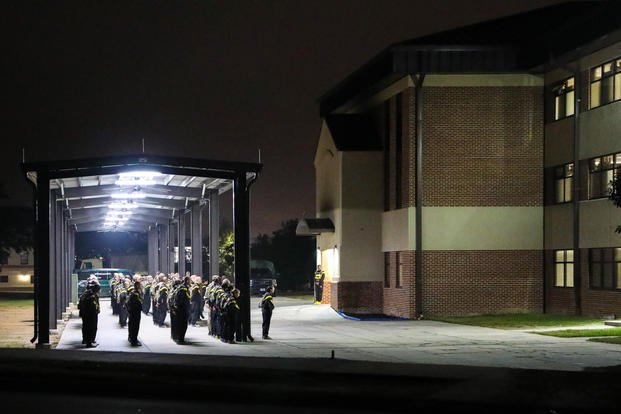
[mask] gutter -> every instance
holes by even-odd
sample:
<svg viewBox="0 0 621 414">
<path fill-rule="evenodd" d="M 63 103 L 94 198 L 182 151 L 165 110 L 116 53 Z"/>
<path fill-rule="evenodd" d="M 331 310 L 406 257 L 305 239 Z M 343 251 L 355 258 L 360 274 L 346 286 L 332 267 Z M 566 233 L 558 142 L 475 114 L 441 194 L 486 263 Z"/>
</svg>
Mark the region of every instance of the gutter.
<svg viewBox="0 0 621 414">
<path fill-rule="evenodd" d="M 415 316 L 418 320 L 422 315 L 423 308 L 422 295 L 422 262 L 423 258 L 422 249 L 422 215 L 423 165 L 423 131 L 422 127 L 424 96 L 422 87 L 425 77 L 425 73 L 418 75 L 415 87 L 415 101 L 416 121 L 415 125 L 416 133 L 416 194 L 415 201 L 416 205 L 415 216 L 415 272 L 414 276 L 415 294 Z"/>
</svg>

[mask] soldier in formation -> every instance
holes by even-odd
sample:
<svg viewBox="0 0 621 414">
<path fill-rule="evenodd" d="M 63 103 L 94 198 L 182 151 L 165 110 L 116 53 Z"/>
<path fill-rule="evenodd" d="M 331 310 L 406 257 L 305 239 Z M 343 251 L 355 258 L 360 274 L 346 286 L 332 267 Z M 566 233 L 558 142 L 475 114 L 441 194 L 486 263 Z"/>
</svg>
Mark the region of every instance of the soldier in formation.
<svg viewBox="0 0 621 414">
<path fill-rule="evenodd" d="M 97 346 L 96 337 L 98 321 L 98 315 L 100 311 L 99 298 L 100 286 L 96 276 L 91 275 L 88 280 L 85 290 L 80 297 L 78 304 L 79 314 L 82 319 L 82 343 L 86 345 L 87 348 L 92 348 Z"/>
</svg>

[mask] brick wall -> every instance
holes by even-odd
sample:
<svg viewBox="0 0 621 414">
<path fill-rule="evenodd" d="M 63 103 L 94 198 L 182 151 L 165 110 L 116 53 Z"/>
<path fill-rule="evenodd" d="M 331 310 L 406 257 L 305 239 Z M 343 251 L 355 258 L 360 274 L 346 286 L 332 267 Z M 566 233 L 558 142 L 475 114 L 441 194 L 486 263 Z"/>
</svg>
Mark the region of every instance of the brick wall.
<svg viewBox="0 0 621 414">
<path fill-rule="evenodd" d="M 543 253 L 539 251 L 429 251 L 423 253 L 423 278 L 422 283 L 423 315 L 461 315 L 520 312 L 541 312 L 543 301 Z"/>
<path fill-rule="evenodd" d="M 581 249 L 582 278 L 581 283 L 582 309 L 582 314 L 588 316 L 601 317 L 605 315 L 614 315 L 621 318 L 621 295 L 619 292 L 610 290 L 598 290 L 589 288 L 589 264 L 588 249 Z M 554 287 L 555 279 L 553 259 L 553 251 L 546 251 L 546 313 L 559 314 L 575 314 L 575 292 L 573 288 Z"/>
<path fill-rule="evenodd" d="M 541 87 L 424 87 L 424 174 L 423 204 L 427 206 L 539 206 L 543 204 L 543 104 Z"/>
<path fill-rule="evenodd" d="M 415 253 L 411 251 L 406 252 L 400 252 L 403 266 L 403 278 L 401 287 L 396 287 L 397 264 L 396 263 L 396 252 L 390 252 L 389 274 L 390 278 L 390 286 L 383 289 L 383 313 L 387 315 L 409 318 L 415 318 L 414 267 Z"/>
<path fill-rule="evenodd" d="M 331 306 L 336 310 L 349 313 L 362 314 L 378 314 L 382 313 L 382 282 L 341 282 L 331 284 Z"/>
</svg>

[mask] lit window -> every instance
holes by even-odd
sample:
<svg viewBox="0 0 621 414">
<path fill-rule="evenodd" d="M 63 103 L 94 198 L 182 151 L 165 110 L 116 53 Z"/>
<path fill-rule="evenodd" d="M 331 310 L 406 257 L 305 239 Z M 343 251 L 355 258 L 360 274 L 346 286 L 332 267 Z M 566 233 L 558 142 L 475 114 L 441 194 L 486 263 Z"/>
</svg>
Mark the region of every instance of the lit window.
<svg viewBox="0 0 621 414">
<path fill-rule="evenodd" d="M 589 267 L 590 271 L 589 278 L 589 282 L 590 288 L 595 289 L 612 290 L 621 289 L 621 248 L 597 248 L 595 249 L 589 249 Z"/>
<path fill-rule="evenodd" d="M 608 197 L 612 189 L 612 182 L 621 175 L 621 153 L 617 153 L 589 159 L 589 188 L 588 195 L 589 199 Z"/>
<path fill-rule="evenodd" d="M 573 250 L 555 250 L 555 287 L 574 287 L 574 254 Z"/>
<path fill-rule="evenodd" d="M 27 251 L 25 252 L 20 253 L 20 264 L 23 265 L 27 265 L 29 262 L 29 255 Z"/>
<path fill-rule="evenodd" d="M 617 60 L 605 63 L 602 65 L 592 68 L 590 72 L 591 76 L 590 93 L 590 108 L 595 108 L 608 103 L 621 99 L 621 58 Z"/>
<path fill-rule="evenodd" d="M 575 86 L 573 76 L 553 86 L 552 89 L 554 100 L 554 119 L 556 120 L 571 116 L 575 114 L 574 101 Z"/>
<path fill-rule="evenodd" d="M 558 166 L 554 169 L 555 195 L 555 203 L 563 203 L 568 202 L 572 200 L 573 169 L 573 163 L 570 163 Z"/>
</svg>

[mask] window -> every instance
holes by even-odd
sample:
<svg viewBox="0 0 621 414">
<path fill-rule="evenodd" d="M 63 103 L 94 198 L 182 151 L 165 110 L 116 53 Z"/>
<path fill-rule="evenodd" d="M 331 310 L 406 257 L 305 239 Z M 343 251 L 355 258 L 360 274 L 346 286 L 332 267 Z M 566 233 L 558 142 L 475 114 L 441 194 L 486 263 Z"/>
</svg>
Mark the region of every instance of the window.
<svg viewBox="0 0 621 414">
<path fill-rule="evenodd" d="M 8 277 L 8 275 L 0 275 L 0 283 L 7 283 L 9 282 Z"/>
<path fill-rule="evenodd" d="M 8 264 L 8 257 L 6 258 L 0 258 L 0 265 L 4 265 Z"/>
<path fill-rule="evenodd" d="M 555 287 L 573 287 L 574 285 L 573 274 L 574 266 L 574 254 L 573 250 L 555 250 Z"/>
<path fill-rule="evenodd" d="M 567 202 L 572 201 L 572 196 L 573 172 L 574 172 L 573 163 L 567 164 L 555 167 L 554 172 L 555 203 L 563 203 Z"/>
<path fill-rule="evenodd" d="M 23 265 L 27 265 L 29 262 L 29 254 L 27 251 L 25 252 L 20 253 L 20 264 Z"/>
<path fill-rule="evenodd" d="M 389 288 L 390 286 L 390 253 L 385 251 L 384 256 L 384 287 Z"/>
<path fill-rule="evenodd" d="M 34 275 L 30 275 L 30 284 L 34 284 Z"/>
<path fill-rule="evenodd" d="M 612 188 L 612 183 L 617 177 L 621 176 L 621 153 L 617 153 L 595 158 L 589 160 L 589 199 L 608 197 Z"/>
<path fill-rule="evenodd" d="M 617 59 L 591 69 L 590 76 L 591 81 L 590 88 L 590 108 L 595 108 L 617 100 L 621 100 L 621 59 Z"/>
<path fill-rule="evenodd" d="M 559 83 L 552 87 L 554 102 L 554 120 L 562 119 L 563 118 L 574 115 L 574 95 L 575 91 L 574 78 L 572 77 Z"/>
<path fill-rule="evenodd" d="M 396 285 L 394 285 L 398 288 L 402 288 L 403 274 L 403 268 L 402 257 L 401 252 L 397 252 L 396 255 Z"/>
<path fill-rule="evenodd" d="M 589 281 L 591 289 L 603 289 L 608 290 L 621 289 L 621 248 L 598 248 L 589 250 L 589 259 L 590 268 Z"/>
</svg>

